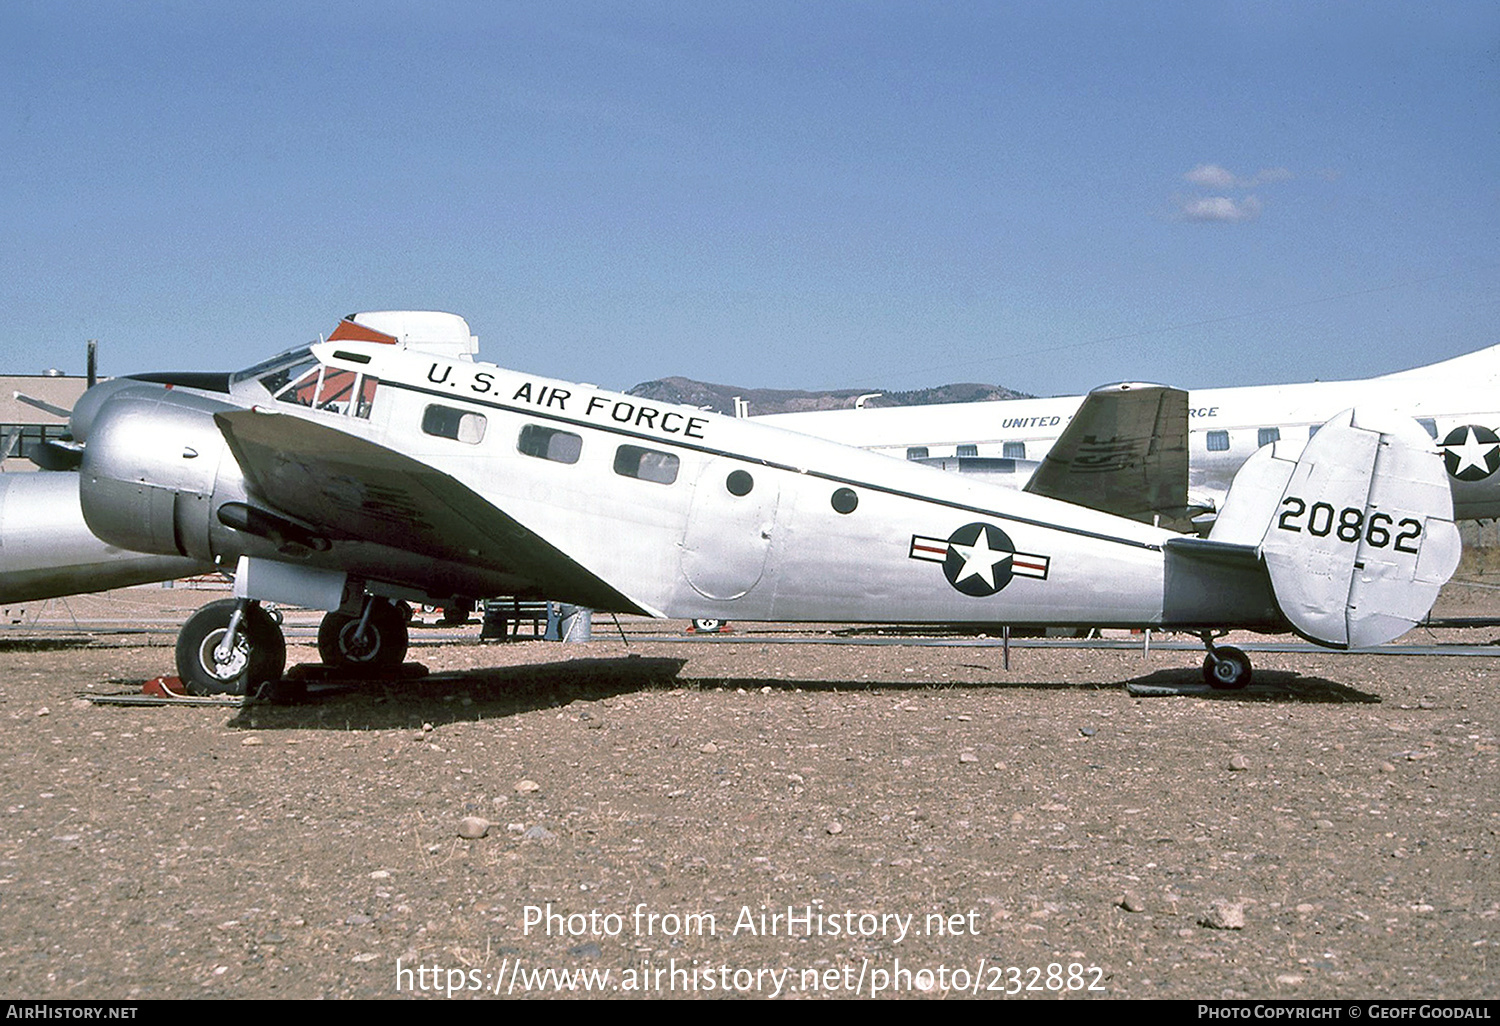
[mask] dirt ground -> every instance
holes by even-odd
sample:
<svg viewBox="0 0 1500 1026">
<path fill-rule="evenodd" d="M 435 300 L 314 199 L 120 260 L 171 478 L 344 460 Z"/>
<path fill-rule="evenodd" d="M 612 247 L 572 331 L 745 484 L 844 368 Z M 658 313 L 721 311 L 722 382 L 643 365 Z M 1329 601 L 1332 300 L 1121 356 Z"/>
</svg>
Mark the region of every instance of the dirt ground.
<svg viewBox="0 0 1500 1026">
<path fill-rule="evenodd" d="M 8 612 L 0 655 L 0 993 L 17 998 L 476 997 L 502 995 L 817 996 L 1212 998 L 1500 998 L 1500 705 L 1490 632 L 1413 632 L 1408 643 L 1450 645 L 1445 655 L 1252 652 L 1257 682 L 1241 693 L 1196 689 L 1201 650 L 1016 648 L 1008 672 L 996 647 L 821 644 L 835 635 L 737 630 L 731 643 L 688 639 L 681 624 L 596 621 L 593 642 L 478 644 L 476 628 L 420 633 L 411 655 L 434 671 L 427 679 L 317 692 L 299 706 L 97 706 L 87 696 L 130 693 L 172 667 L 174 626 L 211 592 L 135 589 Z M 1493 591 L 1448 592 L 1440 613 L 1485 611 Z M 304 617 L 292 616 L 291 663 L 316 660 Z M 1188 684 L 1187 695 L 1133 698 L 1129 682 Z M 459 837 L 466 816 L 488 821 L 485 837 Z"/>
</svg>

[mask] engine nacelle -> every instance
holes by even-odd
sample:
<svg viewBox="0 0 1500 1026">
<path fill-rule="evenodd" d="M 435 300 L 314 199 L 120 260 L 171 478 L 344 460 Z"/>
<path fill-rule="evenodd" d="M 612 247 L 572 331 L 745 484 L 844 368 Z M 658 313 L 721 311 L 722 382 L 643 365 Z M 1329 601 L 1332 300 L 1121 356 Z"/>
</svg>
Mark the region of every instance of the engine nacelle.
<svg viewBox="0 0 1500 1026">
<path fill-rule="evenodd" d="M 237 408 L 205 396 L 152 384 L 145 383 L 116 390 L 92 414 L 81 467 L 80 503 L 89 528 L 105 542 L 136 551 L 212 560 L 213 509 L 224 501 L 243 501 L 246 492 L 240 469 L 213 418 L 215 413 Z"/>
<path fill-rule="evenodd" d="M 0 474 L 0 604 L 98 591 L 208 572 L 212 565 L 176 555 L 148 554 L 124 550 L 100 540 L 86 526 L 79 507 L 80 475 L 68 471 Z"/>
</svg>

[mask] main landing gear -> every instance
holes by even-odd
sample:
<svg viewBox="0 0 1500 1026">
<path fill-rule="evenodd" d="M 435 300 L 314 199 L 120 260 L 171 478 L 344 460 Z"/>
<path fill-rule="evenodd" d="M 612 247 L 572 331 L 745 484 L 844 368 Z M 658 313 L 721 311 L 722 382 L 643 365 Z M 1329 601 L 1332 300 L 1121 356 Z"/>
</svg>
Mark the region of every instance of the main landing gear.
<svg viewBox="0 0 1500 1026">
<path fill-rule="evenodd" d="M 407 618 L 401 607 L 385 599 L 369 596 L 360 615 L 352 616 L 336 612 L 325 614 L 318 633 L 318 650 L 323 663 L 330 667 L 387 671 L 400 666 L 404 660 L 409 646 Z"/>
<path fill-rule="evenodd" d="M 1203 664 L 1203 676 L 1205 683 L 1216 689 L 1240 689 L 1250 685 L 1252 677 L 1252 669 L 1248 656 L 1240 649 L 1230 646 L 1215 646 L 1214 637 L 1223 637 L 1226 632 L 1213 633 L 1205 632 L 1200 637 L 1208 651 Z"/>
<path fill-rule="evenodd" d="M 249 686 L 279 679 L 285 667 L 286 657 L 285 641 L 279 626 L 269 613 L 256 602 L 240 599 L 226 599 L 209 603 L 191 616 L 179 633 L 175 652 L 178 674 L 189 694 L 200 696 L 217 695 L 244 695 Z"/>
<path fill-rule="evenodd" d="M 245 599 L 226 599 L 208 604 L 191 616 L 179 633 L 176 649 L 177 672 L 189 694 L 201 696 L 251 694 L 265 683 L 279 681 L 286 667 L 286 644 L 277 620 L 257 602 Z M 384 674 L 402 665 L 410 643 L 404 606 L 380 597 L 367 596 L 361 614 L 327 613 L 319 627 L 318 646 L 324 665 Z"/>
</svg>

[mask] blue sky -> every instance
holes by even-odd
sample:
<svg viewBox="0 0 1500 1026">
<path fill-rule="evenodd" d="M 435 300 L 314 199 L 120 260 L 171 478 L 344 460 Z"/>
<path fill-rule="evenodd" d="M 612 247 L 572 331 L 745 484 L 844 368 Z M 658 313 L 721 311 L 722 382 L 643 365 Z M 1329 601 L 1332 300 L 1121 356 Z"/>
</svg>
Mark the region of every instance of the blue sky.
<svg viewBox="0 0 1500 1026">
<path fill-rule="evenodd" d="M 466 316 L 487 359 L 509 367 L 619 388 L 669 373 L 756 387 L 908 387 L 980 379 L 1046 395 L 1132 378 L 1194 387 L 1356 376 L 1392 371 L 1500 342 L 1500 5 L 1479 3 L 1015 3 L 379 2 L 299 4 L 0 0 L 0 302 L 4 371 L 81 370 L 84 339 L 101 339 L 103 371 L 236 368 L 327 331 L 356 309 L 443 308 Z"/>
</svg>

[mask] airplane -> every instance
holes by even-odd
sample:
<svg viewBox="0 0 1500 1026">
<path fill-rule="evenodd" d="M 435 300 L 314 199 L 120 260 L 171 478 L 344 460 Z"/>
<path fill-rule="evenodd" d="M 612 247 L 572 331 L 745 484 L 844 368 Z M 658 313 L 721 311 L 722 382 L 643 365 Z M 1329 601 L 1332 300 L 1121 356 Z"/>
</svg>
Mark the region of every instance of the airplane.
<svg viewBox="0 0 1500 1026">
<path fill-rule="evenodd" d="M 1359 380 L 1225 388 L 1186 391 L 1148 383 L 1106 385 L 1082 396 L 762 415 L 760 422 L 963 473 L 1128 517 L 1202 531 L 1210 527 L 1237 472 L 1254 451 L 1275 441 L 1287 446 L 1309 438 L 1333 413 L 1355 406 L 1392 409 L 1415 419 L 1442 450 L 1457 520 L 1500 518 L 1500 345 L 1412 370 Z"/>
<path fill-rule="evenodd" d="M 1330 418 L 1300 452 L 1269 445 L 1245 464 L 1206 539 L 768 426 L 477 362 L 477 340 L 462 317 L 438 312 L 384 311 L 349 315 L 329 336 L 234 373 L 145 373 L 116 378 L 87 391 L 69 418 L 81 516 L 100 545 L 232 572 L 234 597 L 205 605 L 184 624 L 176 644 L 177 671 L 193 694 L 246 694 L 282 676 L 286 641 L 262 601 L 324 610 L 318 652 L 327 664 L 373 670 L 400 665 L 408 645 L 400 601 L 445 605 L 497 593 L 553 599 L 597 610 L 676 618 L 731 617 L 738 620 L 1148 627 L 1195 633 L 1205 643 L 1204 680 L 1217 687 L 1243 687 L 1252 677 L 1244 652 L 1214 643 L 1232 628 L 1295 633 L 1336 650 L 1385 643 L 1421 620 L 1458 563 L 1460 544 L 1442 458 L 1413 420 L 1350 408 Z"/>
</svg>

